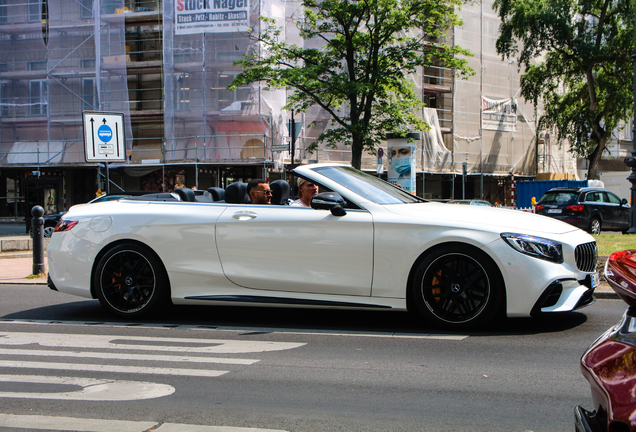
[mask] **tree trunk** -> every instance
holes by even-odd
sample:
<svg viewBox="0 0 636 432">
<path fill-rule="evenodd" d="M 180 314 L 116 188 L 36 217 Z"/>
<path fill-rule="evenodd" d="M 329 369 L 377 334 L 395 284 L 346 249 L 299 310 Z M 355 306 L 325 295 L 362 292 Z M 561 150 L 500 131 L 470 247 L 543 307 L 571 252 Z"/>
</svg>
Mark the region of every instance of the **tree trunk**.
<svg viewBox="0 0 636 432">
<path fill-rule="evenodd" d="M 363 141 L 361 137 L 356 134 L 352 134 L 351 157 L 351 163 L 352 167 L 357 169 L 361 169 L 361 160 L 363 148 Z"/>
<path fill-rule="evenodd" d="M 608 136 L 602 135 L 596 148 L 592 153 L 589 158 L 590 163 L 587 176 L 588 180 L 599 179 L 598 168 L 599 163 L 602 157 L 602 155 L 606 147 Z"/>
</svg>

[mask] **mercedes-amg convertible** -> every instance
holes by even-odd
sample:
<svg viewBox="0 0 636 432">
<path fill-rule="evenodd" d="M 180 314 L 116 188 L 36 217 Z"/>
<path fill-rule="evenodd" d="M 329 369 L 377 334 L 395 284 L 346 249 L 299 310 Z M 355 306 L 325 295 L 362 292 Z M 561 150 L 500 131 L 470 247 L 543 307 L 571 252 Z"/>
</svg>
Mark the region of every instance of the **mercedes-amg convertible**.
<svg viewBox="0 0 636 432">
<path fill-rule="evenodd" d="M 49 287 L 63 292 L 100 300 L 103 306 L 116 314 L 132 318 L 152 313 L 165 304 L 252 305 L 412 310 L 429 323 L 448 328 L 474 328 L 499 316 L 520 317 L 571 311 L 593 302 L 593 290 L 598 283 L 596 244 L 593 237 L 569 224 L 549 218 L 512 210 L 474 206 L 459 206 L 423 200 L 379 179 L 342 164 L 317 164 L 298 167 L 289 174 L 319 184 L 320 192 L 312 198 L 311 207 L 286 206 L 290 184 L 283 180 L 272 182 L 273 205 L 249 204 L 243 183 L 230 184 L 226 190 L 212 188 L 202 200 L 200 191 L 180 190 L 175 193 L 125 198 L 115 201 L 73 206 L 60 220 L 48 246 Z"/>
</svg>

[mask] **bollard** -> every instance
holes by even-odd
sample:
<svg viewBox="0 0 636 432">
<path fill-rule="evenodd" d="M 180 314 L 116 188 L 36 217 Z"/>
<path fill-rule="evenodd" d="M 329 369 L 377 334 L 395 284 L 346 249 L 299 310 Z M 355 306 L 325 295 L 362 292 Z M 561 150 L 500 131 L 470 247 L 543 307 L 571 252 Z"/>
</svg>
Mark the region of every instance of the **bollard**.
<svg viewBox="0 0 636 432">
<path fill-rule="evenodd" d="M 44 218 L 43 220 L 44 208 L 38 205 L 33 207 L 31 212 L 33 216 L 32 221 L 33 245 L 33 260 L 32 275 L 38 275 L 45 272 L 44 255 L 44 232 L 43 228 L 44 224 Z"/>
</svg>

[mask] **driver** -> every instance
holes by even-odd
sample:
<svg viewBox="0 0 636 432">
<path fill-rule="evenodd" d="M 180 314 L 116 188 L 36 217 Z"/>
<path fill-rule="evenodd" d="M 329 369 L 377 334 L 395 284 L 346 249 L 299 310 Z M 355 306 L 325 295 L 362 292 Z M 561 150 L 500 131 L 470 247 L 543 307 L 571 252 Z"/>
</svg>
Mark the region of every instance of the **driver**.
<svg viewBox="0 0 636 432">
<path fill-rule="evenodd" d="M 298 187 L 298 199 L 292 202 L 289 206 L 311 207 L 311 198 L 318 193 L 318 186 L 314 183 L 309 180 L 304 179 L 299 177 L 297 181 Z"/>
<path fill-rule="evenodd" d="M 250 198 L 252 204 L 271 204 L 272 192 L 270 186 L 266 180 L 262 179 L 252 179 L 248 184 L 246 190 L 247 190 L 247 194 Z"/>
</svg>

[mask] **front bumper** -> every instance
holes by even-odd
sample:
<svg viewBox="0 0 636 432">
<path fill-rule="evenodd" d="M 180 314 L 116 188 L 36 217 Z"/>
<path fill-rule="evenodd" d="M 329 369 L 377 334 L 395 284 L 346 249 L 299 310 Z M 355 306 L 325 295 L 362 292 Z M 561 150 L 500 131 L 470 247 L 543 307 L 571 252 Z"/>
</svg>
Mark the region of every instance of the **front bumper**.
<svg viewBox="0 0 636 432">
<path fill-rule="evenodd" d="M 575 432 L 604 432 L 599 423 L 596 413 L 588 411 L 581 407 L 577 406 L 574 411 L 575 421 Z"/>
</svg>

